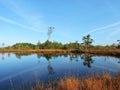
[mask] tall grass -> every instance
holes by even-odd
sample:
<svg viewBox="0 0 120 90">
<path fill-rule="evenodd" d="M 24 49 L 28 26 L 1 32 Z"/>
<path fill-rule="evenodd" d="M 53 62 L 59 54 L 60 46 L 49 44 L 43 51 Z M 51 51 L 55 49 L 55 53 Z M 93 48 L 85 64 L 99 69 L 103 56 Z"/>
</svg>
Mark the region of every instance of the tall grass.
<svg viewBox="0 0 120 90">
<path fill-rule="evenodd" d="M 97 75 L 94 77 L 81 78 L 73 77 L 66 77 L 56 82 L 57 81 L 53 82 L 46 84 L 40 83 L 38 82 L 34 88 L 33 86 L 31 90 L 120 90 L 120 72 L 116 77 L 112 77 L 108 74 L 104 74 L 103 76 Z"/>
</svg>

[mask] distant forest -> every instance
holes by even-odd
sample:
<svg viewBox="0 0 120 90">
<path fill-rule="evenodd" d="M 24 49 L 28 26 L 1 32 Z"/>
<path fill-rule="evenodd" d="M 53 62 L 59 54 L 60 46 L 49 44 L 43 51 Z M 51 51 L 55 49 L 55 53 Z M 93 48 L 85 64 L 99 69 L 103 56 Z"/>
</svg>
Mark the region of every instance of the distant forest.
<svg viewBox="0 0 120 90">
<path fill-rule="evenodd" d="M 85 36 L 82 38 L 83 42 L 84 43 L 80 43 L 77 41 L 64 44 L 60 42 L 47 40 L 43 43 L 42 44 L 39 40 L 37 43 L 38 44 L 26 43 L 17 43 L 11 46 L 5 47 L 4 48 L 5 44 L 3 42 L 1 50 L 2 49 L 17 49 L 22 50 L 33 49 L 37 50 L 38 49 L 62 49 L 66 50 L 75 49 L 79 49 L 94 48 L 98 49 L 105 48 L 111 48 L 115 49 L 120 48 L 120 40 L 116 40 L 118 41 L 118 44 L 115 44 L 103 46 L 98 45 L 96 46 L 92 45 L 92 44 L 94 41 L 89 34 L 86 36 Z M 49 36 L 48 38 L 50 38 Z"/>
</svg>

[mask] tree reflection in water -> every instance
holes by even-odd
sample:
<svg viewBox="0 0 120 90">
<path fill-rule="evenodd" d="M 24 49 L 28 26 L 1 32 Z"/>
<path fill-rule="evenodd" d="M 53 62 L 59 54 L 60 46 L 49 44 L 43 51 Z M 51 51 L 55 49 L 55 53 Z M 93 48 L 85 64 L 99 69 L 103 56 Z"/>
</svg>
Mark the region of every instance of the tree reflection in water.
<svg viewBox="0 0 120 90">
<path fill-rule="evenodd" d="M 0 58 L 3 60 L 5 60 L 5 53 L 1 53 L 2 57 Z M 12 54 L 8 53 L 8 57 L 10 57 L 10 55 Z"/>
<path fill-rule="evenodd" d="M 38 53 L 37 56 L 38 60 L 38 64 L 40 64 L 40 59 L 42 56 L 43 55 Z"/>
<path fill-rule="evenodd" d="M 50 75 L 53 75 L 55 73 L 53 68 L 49 60 L 48 62 L 48 70 Z"/>
<path fill-rule="evenodd" d="M 84 60 L 83 65 L 85 66 L 89 66 L 87 67 L 91 68 L 91 64 L 95 61 L 92 59 L 92 55 L 88 54 L 83 54 L 80 56 L 82 57 L 80 58 Z"/>
<path fill-rule="evenodd" d="M 24 56 L 28 56 L 32 54 L 30 53 L 14 53 L 16 57 L 16 58 L 21 59 L 23 55 Z"/>
<path fill-rule="evenodd" d="M 78 62 L 79 61 L 78 56 L 81 56 L 78 54 L 70 54 L 70 61 L 76 60 Z"/>
<path fill-rule="evenodd" d="M 53 75 L 55 73 L 53 68 L 50 62 L 51 58 L 52 60 L 52 55 L 50 54 L 44 54 L 43 56 L 45 57 L 48 62 L 48 70 L 50 75 Z"/>
<path fill-rule="evenodd" d="M 83 64 L 84 66 L 88 66 L 90 69 L 92 62 L 93 64 L 94 60 L 92 60 L 92 55 L 88 54 L 69 54 L 70 58 L 70 61 L 73 61 L 74 60 L 78 62 L 79 61 L 79 57 L 82 57 L 80 58 L 84 60 Z M 61 56 L 68 57 L 68 54 L 63 54 L 65 55 L 59 54 L 39 54 L 38 52 L 37 56 L 38 60 L 38 63 L 40 63 L 40 58 L 43 57 L 48 61 L 48 68 L 49 74 L 54 74 L 54 71 L 52 66 L 50 62 L 51 59 L 53 58 L 57 58 Z M 32 54 L 22 53 L 15 53 L 16 57 L 19 59 L 21 59 L 22 56 L 27 56 Z M 4 54 L 1 55 L 4 56 Z"/>
<path fill-rule="evenodd" d="M 93 55 L 89 54 L 54 54 L 56 53 L 50 54 L 46 54 L 45 54 L 38 53 L 34 55 L 38 55 L 37 56 L 38 63 L 40 63 L 40 59 L 43 58 L 45 58 L 48 62 L 48 66 L 47 66 L 49 73 L 50 75 L 51 73 L 51 75 L 55 73 L 50 61 L 51 60 L 55 59 L 59 57 L 64 57 L 65 58 L 69 57 L 69 60 L 72 61 L 74 60 L 78 62 L 78 61 L 82 59 L 83 61 L 84 59 L 83 64 L 83 65 L 88 67 L 88 68 L 92 67 L 92 65 L 94 62 L 93 58 L 92 60 Z M 21 59 L 23 55 L 24 56 L 29 56 L 33 54 L 31 53 L 14 53 L 16 57 L 16 58 Z M 5 53 L 1 53 L 1 59 L 4 60 L 5 58 Z M 105 56 L 104 59 L 105 61 L 109 59 L 110 57 L 109 56 Z M 120 64 L 120 60 L 119 58 L 117 62 Z M 10 57 L 10 55 L 12 54 L 8 53 L 8 57 Z"/>
<path fill-rule="evenodd" d="M 8 57 L 12 56 L 11 55 L 11 53 L 8 53 Z"/>
<path fill-rule="evenodd" d="M 16 58 L 18 58 L 20 60 L 21 59 L 21 55 L 20 54 L 16 54 Z"/>
<path fill-rule="evenodd" d="M 120 64 L 120 60 L 119 58 L 118 64 Z"/>
<path fill-rule="evenodd" d="M 2 60 L 6 59 L 5 58 L 4 55 L 6 54 L 4 53 L 2 53 Z"/>
</svg>

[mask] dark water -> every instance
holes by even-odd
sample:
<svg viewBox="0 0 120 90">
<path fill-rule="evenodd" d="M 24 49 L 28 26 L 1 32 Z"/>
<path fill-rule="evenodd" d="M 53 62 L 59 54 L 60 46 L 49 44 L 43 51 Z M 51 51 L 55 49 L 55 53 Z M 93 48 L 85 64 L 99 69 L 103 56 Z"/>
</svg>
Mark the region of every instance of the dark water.
<svg viewBox="0 0 120 90">
<path fill-rule="evenodd" d="M 106 72 L 110 73 L 113 76 L 120 72 L 120 58 L 118 58 L 107 56 L 95 56 L 87 54 L 72 54 L 68 55 L 52 54 L 53 55 L 47 54 L 13 54 L 3 53 L 5 54 L 0 54 L 0 90 L 14 90 L 21 89 L 24 87 L 28 88 L 28 86 L 33 85 L 38 81 L 45 82 L 51 81 L 52 80 L 56 80 L 62 77 L 67 76 L 76 75 L 80 77 L 84 77 L 90 74 L 96 74 L 94 73 L 104 74 L 102 73 Z M 18 89 L 15 89 L 16 88 Z"/>
</svg>

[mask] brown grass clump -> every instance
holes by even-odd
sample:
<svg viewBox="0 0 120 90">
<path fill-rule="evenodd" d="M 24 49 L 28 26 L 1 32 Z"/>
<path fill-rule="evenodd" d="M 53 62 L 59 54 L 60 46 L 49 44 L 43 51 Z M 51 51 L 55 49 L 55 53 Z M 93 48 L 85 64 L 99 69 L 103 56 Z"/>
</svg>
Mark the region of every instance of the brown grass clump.
<svg viewBox="0 0 120 90">
<path fill-rule="evenodd" d="M 60 90 L 78 90 L 79 86 L 80 88 L 80 83 L 78 79 L 74 77 L 69 77 L 71 78 L 61 79 L 58 83 L 57 89 Z"/>
<path fill-rule="evenodd" d="M 64 78 L 56 82 L 52 82 L 47 84 L 39 83 L 35 84 L 37 85 L 30 90 L 120 90 L 120 75 L 119 73 L 116 77 L 112 77 L 108 74 L 104 74 L 103 76 L 96 75 L 95 77 L 90 77 L 79 79 L 76 77 L 72 77 Z"/>
</svg>

